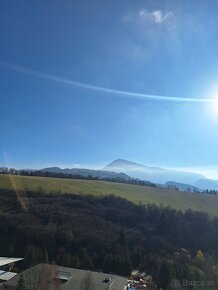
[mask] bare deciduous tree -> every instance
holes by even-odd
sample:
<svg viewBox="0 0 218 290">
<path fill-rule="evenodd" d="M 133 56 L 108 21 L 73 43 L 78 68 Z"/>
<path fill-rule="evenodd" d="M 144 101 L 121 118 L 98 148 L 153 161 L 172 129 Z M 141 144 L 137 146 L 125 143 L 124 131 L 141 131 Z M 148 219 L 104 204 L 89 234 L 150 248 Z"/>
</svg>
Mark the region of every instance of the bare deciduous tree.
<svg viewBox="0 0 218 290">
<path fill-rule="evenodd" d="M 54 265 L 40 264 L 38 265 L 33 267 L 29 269 L 28 270 L 24 275 L 26 288 L 29 290 L 59 290 L 61 289 L 60 284 L 59 273 L 58 268 Z"/>
<path fill-rule="evenodd" d="M 81 282 L 80 286 L 80 290 L 93 290 L 94 288 L 94 283 L 93 279 L 92 274 L 91 272 L 88 272 L 84 277 Z"/>
</svg>

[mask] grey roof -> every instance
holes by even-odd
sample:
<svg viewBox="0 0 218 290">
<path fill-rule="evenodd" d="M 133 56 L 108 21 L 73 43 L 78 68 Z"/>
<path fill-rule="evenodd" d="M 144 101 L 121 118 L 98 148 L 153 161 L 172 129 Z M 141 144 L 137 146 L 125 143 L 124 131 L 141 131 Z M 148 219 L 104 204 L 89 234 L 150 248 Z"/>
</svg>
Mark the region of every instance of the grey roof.
<svg viewBox="0 0 218 290">
<path fill-rule="evenodd" d="M 0 270 L 0 280 L 5 281 L 7 281 L 11 279 L 15 276 L 17 275 L 17 273 L 4 271 Z"/>
<path fill-rule="evenodd" d="M 16 287 L 17 284 L 19 279 L 19 274 L 18 274 L 3 284 L 6 285 Z"/>
<path fill-rule="evenodd" d="M 127 278 L 121 277 L 116 275 L 103 273 L 72 268 L 63 267 L 58 265 L 57 269 L 59 274 L 58 273 L 58 278 L 62 278 L 63 283 L 61 286 L 62 290 L 79 290 L 83 288 L 82 286 L 88 274 L 90 274 L 91 279 L 91 283 L 90 290 L 108 290 L 106 289 L 115 290 L 123 290 L 126 284 L 127 280 Z M 19 275 L 18 275 L 13 278 L 4 284 L 10 286 L 16 286 L 19 279 Z M 23 272 L 22 273 L 24 277 L 27 276 L 30 269 L 33 269 L 38 266 L 31 267 L 33 268 L 28 269 Z M 104 279 L 108 277 L 108 282 L 107 279 Z M 106 282 L 102 282 L 105 280 Z"/>
<path fill-rule="evenodd" d="M 0 266 L 2 266 L 17 262 L 18 261 L 23 260 L 23 258 L 12 258 L 4 257 L 0 257 Z"/>
</svg>

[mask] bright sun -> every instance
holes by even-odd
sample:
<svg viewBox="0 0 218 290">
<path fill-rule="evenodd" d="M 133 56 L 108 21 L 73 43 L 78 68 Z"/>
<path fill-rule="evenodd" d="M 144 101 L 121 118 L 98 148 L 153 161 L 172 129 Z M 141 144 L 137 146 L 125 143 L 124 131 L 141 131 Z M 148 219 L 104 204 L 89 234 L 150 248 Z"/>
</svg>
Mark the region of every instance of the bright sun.
<svg viewBox="0 0 218 290">
<path fill-rule="evenodd" d="M 213 118 L 214 120 L 218 120 L 218 88 L 211 90 L 209 94 L 207 94 L 207 98 L 211 100 L 212 101 L 208 102 L 208 110 L 207 108 L 208 113 L 212 119 Z"/>
</svg>

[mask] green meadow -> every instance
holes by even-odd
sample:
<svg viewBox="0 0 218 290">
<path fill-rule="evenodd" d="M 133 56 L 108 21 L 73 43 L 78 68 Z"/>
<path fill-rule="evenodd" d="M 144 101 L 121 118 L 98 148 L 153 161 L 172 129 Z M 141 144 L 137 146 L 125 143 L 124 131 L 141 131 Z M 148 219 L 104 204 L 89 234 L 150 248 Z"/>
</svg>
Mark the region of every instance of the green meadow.
<svg viewBox="0 0 218 290">
<path fill-rule="evenodd" d="M 178 210 L 184 211 L 189 209 L 206 212 L 213 216 L 218 216 L 218 196 L 201 194 L 202 193 L 193 193 L 177 191 L 152 187 L 125 184 L 101 181 L 85 180 L 78 180 L 57 178 L 39 177 L 8 175 L 0 175 L 0 189 L 13 189 L 17 191 L 29 191 L 42 192 L 47 194 L 51 193 L 60 194 L 64 193 L 75 194 L 88 194 L 97 196 L 106 195 L 110 195 L 112 194 L 126 199 L 137 204 L 153 204 L 165 206 L 169 206 Z"/>
</svg>

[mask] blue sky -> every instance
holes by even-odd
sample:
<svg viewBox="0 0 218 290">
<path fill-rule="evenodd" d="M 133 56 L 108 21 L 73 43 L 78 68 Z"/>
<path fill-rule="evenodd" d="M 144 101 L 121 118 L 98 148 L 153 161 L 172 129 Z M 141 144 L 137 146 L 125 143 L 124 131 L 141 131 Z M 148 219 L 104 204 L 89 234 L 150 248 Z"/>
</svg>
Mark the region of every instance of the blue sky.
<svg viewBox="0 0 218 290">
<path fill-rule="evenodd" d="M 174 168 L 194 169 L 213 177 L 218 177 L 218 136 L 217 132 L 218 120 L 218 103 L 200 102 L 200 99 L 218 98 L 218 19 L 216 13 L 218 6 L 217 1 L 196 1 L 102 1 L 67 0 L 11 1 L 2 0 L 0 4 L 0 35 L 1 39 L 0 52 L 0 165 L 38 168 L 51 165 L 100 167 L 118 157 L 149 165 L 156 165 Z M 76 86 L 74 82 L 119 91 L 131 92 L 133 95 L 115 93 Z M 167 100 L 139 97 L 133 93 L 173 97 L 173 99 Z M 187 103 L 180 100 L 186 97 Z M 190 101 L 197 98 L 199 102 Z"/>
</svg>

